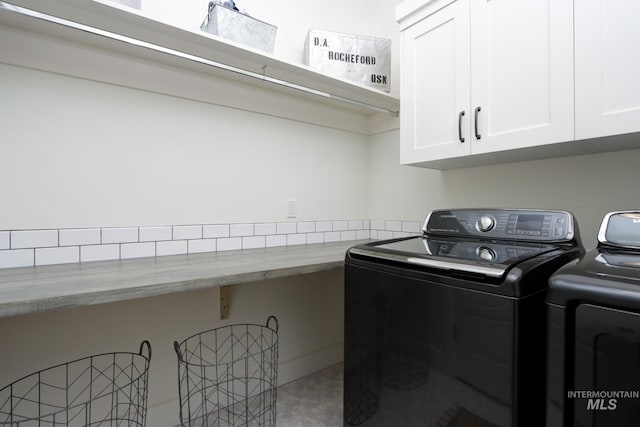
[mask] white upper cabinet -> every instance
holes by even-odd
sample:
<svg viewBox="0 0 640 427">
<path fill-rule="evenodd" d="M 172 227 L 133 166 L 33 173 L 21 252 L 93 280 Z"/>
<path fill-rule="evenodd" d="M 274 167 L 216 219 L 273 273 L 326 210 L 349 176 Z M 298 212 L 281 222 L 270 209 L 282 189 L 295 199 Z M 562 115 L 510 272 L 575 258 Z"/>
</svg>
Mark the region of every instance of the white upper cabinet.
<svg viewBox="0 0 640 427">
<path fill-rule="evenodd" d="M 401 100 L 402 112 L 400 119 L 401 137 L 403 141 L 401 148 L 401 162 L 406 165 L 429 159 L 439 159 L 466 155 L 470 154 L 470 122 L 469 102 L 470 80 L 470 46 L 468 12 L 469 8 L 468 0 L 454 2 L 440 12 L 429 16 L 406 30 L 402 34 Z"/>
<path fill-rule="evenodd" d="M 469 0 L 441 1 L 435 0 L 419 6 L 414 1 L 414 11 L 400 20 L 402 33 L 401 110 L 401 162 L 406 165 L 548 144 L 573 139 L 573 12 L 571 0 Z"/>
<path fill-rule="evenodd" d="M 624 149 L 637 148 L 640 123 L 640 0 L 406 0 L 397 7 L 397 16 L 402 34 L 401 89 L 401 163 L 438 168 L 459 167 Z M 589 144 L 577 140 L 590 139 Z"/>
<path fill-rule="evenodd" d="M 573 139 L 573 27 L 572 0 L 471 0 L 471 109 L 473 113 L 472 154 L 483 153 L 549 144 Z"/>
<path fill-rule="evenodd" d="M 576 139 L 592 138 L 640 131 L 640 0 L 581 0 L 575 2 L 575 55 L 576 69 L 575 76 L 576 98 Z"/>
</svg>

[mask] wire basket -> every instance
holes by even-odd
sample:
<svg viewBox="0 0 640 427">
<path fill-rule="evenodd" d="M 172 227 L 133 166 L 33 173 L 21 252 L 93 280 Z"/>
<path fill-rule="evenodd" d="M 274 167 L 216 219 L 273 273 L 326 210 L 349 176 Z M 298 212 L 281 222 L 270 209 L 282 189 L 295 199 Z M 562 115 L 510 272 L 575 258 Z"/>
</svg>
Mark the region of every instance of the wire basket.
<svg viewBox="0 0 640 427">
<path fill-rule="evenodd" d="M 278 322 L 276 316 L 269 316 L 265 326 L 253 324 L 243 324 L 226 326 L 199 333 L 188 338 L 181 343 L 173 342 L 178 359 L 178 369 L 180 412 L 180 420 L 183 426 L 204 426 L 208 427 L 231 426 L 276 426 L 276 399 L 278 352 Z M 269 325 L 273 321 L 275 328 Z"/>
<path fill-rule="evenodd" d="M 141 343 L 139 353 L 109 353 L 91 356 L 45 369 L 24 377 L 0 389 L 0 426 L 30 427 L 34 426 L 139 426 L 144 427 L 146 419 L 148 388 L 148 373 L 151 356 L 151 345 L 146 340 Z"/>
</svg>

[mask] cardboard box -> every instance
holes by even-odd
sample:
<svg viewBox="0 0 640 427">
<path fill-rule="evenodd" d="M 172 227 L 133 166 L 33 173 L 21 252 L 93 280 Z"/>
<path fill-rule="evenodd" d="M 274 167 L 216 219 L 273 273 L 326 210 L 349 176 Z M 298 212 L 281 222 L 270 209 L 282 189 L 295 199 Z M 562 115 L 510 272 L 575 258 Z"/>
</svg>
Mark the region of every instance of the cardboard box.
<svg viewBox="0 0 640 427">
<path fill-rule="evenodd" d="M 346 79 L 364 85 L 388 92 L 390 91 L 391 47 L 390 39 L 317 30 L 310 29 L 305 44 L 305 63 L 316 70 L 331 76 Z"/>
</svg>

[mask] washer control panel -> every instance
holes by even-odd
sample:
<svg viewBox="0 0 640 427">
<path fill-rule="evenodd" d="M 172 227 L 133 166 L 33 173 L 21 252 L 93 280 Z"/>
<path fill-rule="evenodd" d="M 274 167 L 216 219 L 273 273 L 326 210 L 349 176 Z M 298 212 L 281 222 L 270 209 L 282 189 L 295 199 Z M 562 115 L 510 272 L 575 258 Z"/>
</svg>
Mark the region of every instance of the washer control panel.
<svg viewBox="0 0 640 427">
<path fill-rule="evenodd" d="M 481 215 L 483 216 L 479 217 L 476 223 L 476 229 L 479 231 L 483 232 L 487 232 L 491 230 L 495 227 L 496 223 L 496 222 L 495 218 L 489 215 Z"/>
<path fill-rule="evenodd" d="M 467 237 L 481 237 L 493 239 L 499 239 L 522 240 L 555 242 L 572 240 L 574 236 L 574 222 L 573 217 L 570 213 L 563 211 L 512 209 L 490 209 L 486 210 L 464 209 L 432 211 L 427 217 L 422 229 L 425 234 Z M 489 257 L 488 253 L 482 255 Z"/>
</svg>

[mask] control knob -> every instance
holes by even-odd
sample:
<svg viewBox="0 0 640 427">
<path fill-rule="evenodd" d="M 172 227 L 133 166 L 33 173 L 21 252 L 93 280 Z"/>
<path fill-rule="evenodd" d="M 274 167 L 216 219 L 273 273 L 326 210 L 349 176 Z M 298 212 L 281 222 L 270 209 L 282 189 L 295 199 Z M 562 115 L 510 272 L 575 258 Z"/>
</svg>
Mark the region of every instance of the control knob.
<svg viewBox="0 0 640 427">
<path fill-rule="evenodd" d="M 481 232 L 487 232 L 491 230 L 495 227 L 496 223 L 495 219 L 492 217 L 488 215 L 483 215 L 477 220 L 476 225 L 477 230 Z"/>
<path fill-rule="evenodd" d="M 479 247 L 478 247 L 476 252 L 477 252 L 478 257 L 485 261 L 492 262 L 496 260 L 497 258 L 497 254 L 495 250 L 493 248 L 485 246 L 481 246 Z"/>
</svg>

